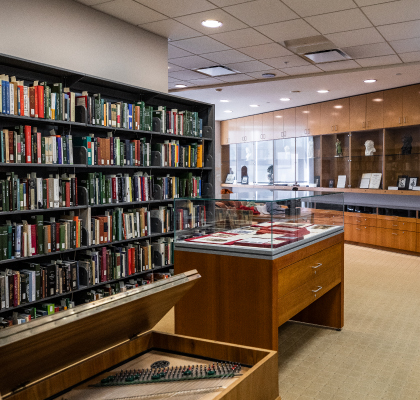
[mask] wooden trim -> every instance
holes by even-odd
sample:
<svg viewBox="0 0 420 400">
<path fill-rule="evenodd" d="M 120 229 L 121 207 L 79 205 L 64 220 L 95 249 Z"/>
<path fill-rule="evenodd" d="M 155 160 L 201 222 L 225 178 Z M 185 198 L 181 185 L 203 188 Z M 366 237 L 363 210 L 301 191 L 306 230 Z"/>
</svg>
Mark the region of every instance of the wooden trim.
<svg viewBox="0 0 420 400">
<path fill-rule="evenodd" d="M 380 246 L 363 243 L 359 242 L 355 242 L 346 240 L 345 243 L 348 244 L 364 247 L 381 250 L 388 251 L 394 253 L 398 253 L 407 255 L 411 255 L 420 257 L 420 252 L 416 252 L 404 250 L 393 248 Z"/>
</svg>

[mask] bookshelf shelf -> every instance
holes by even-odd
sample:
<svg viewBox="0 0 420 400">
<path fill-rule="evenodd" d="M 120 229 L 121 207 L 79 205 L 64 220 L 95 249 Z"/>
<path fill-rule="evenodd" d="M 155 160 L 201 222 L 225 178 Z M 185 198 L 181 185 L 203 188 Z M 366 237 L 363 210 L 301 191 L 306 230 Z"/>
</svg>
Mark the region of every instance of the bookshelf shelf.
<svg viewBox="0 0 420 400">
<path fill-rule="evenodd" d="M 63 152 L 73 142 L 74 164 L 0 163 L 0 194 L 14 194 L 9 200 L 14 209 L 19 199 L 16 194 L 26 193 L 28 204 L 33 204 L 49 195 L 49 201 L 59 193 L 60 204 L 65 195 L 78 196 L 79 206 L 57 208 L 5 211 L 4 198 L 0 203 L 0 245 L 3 258 L 15 254 L 16 247 L 8 248 L 4 245 L 17 231 L 22 232 L 21 245 L 33 247 L 33 239 L 41 237 L 45 245 L 53 245 L 53 237 L 46 226 L 56 223 L 54 240 L 64 243 L 74 239 L 76 232 L 81 235 L 83 246 L 75 248 L 27 257 L 0 260 L 0 296 L 2 277 L 5 283 L 13 275 L 15 286 L 23 275 L 25 280 L 33 274 L 18 274 L 30 264 L 41 264 L 42 271 L 56 260 L 79 261 L 84 250 L 106 248 L 110 256 L 134 249 L 133 257 L 145 251 L 159 264 L 169 257 L 161 249 L 170 250 L 173 231 L 106 243 L 92 244 L 94 233 L 98 241 L 97 223 L 106 224 L 103 214 L 112 216 L 111 223 L 120 228 L 128 222 L 136 224 L 136 212 L 145 217 L 140 224 L 150 223 L 148 232 L 160 232 L 160 224 L 156 222 L 156 212 L 163 210 L 171 216 L 173 199 L 162 199 L 162 187 L 168 188 L 175 182 L 180 195 L 201 187 L 206 195 L 214 196 L 214 130 L 215 124 L 214 105 L 195 101 L 138 87 L 0 54 L 1 72 L 9 82 L 5 89 L 10 96 L 6 104 L 12 111 L 13 91 L 10 86 L 16 87 L 15 110 L 22 110 L 21 94 L 24 93 L 24 105 L 30 104 L 25 110 L 32 109 L 30 91 L 34 92 L 39 104 L 46 104 L 45 115 L 49 117 L 49 101 L 54 99 L 48 92 L 56 93 L 56 115 L 73 114 L 78 122 L 7 114 L 0 108 L 1 160 L 14 160 L 25 160 L 30 148 L 34 160 L 42 155 L 42 161 L 48 160 L 46 151 L 48 143 L 54 162 L 71 160 L 71 152 Z M 188 135 L 178 135 L 147 130 L 119 128 L 92 124 L 98 111 L 101 119 L 106 120 L 105 113 L 115 121 L 114 107 L 120 103 L 119 117 L 123 123 L 133 105 L 133 127 L 160 126 L 167 132 L 166 121 L 176 126 L 177 121 L 184 122 L 180 131 Z M 173 145 L 179 143 L 179 154 L 201 155 L 205 168 L 160 166 L 158 145 L 162 144 L 161 149 L 167 149 L 165 142 L 170 143 L 169 150 L 173 152 Z M 128 175 L 134 188 L 145 188 L 149 191 L 139 197 L 151 200 L 87 205 L 87 196 L 93 193 L 101 199 L 104 194 L 101 184 L 105 186 L 105 196 L 116 193 L 120 201 L 127 193 L 121 190 L 129 181 L 124 180 Z M 150 152 L 150 166 L 87 165 L 91 155 L 90 148 L 94 148 L 97 159 L 115 160 L 119 157 L 129 160 L 145 150 Z M 6 308 L 0 302 L 0 317 L 11 318 L 13 309 L 20 309 L 32 303 Z M 110 152 L 119 141 L 109 142 L 108 137 L 121 138 L 120 152 Z M 135 125 L 134 115 L 150 115 L 151 120 L 141 120 L 141 125 Z M 39 301 L 50 301 L 55 298 L 72 295 L 75 291 L 44 298 Z M 94 101 L 98 95 L 107 107 L 98 110 Z M 171 267 L 165 266 L 137 273 L 127 278 Z M 144 171 L 146 176 L 136 181 L 132 174 L 137 171 Z M 76 290 L 82 293 L 115 280 Z M 78 105 L 74 99 L 86 97 L 86 107 Z M 24 243 L 23 222 L 29 221 Z M 139 102 L 145 102 L 140 114 L 136 114 Z M 115 265 L 107 254 L 107 269 Z M 84 145 L 85 141 L 95 140 L 95 146 Z M 133 213 L 128 209 L 137 207 L 144 209 Z M 51 136 L 57 138 L 44 143 L 44 139 Z M 59 273 L 69 273 L 63 266 Z M 37 80 L 38 88 L 32 88 Z M 202 137 L 198 136 L 202 126 Z M 114 187 L 114 176 L 118 180 Z M 99 257 L 106 251 L 101 250 Z"/>
</svg>

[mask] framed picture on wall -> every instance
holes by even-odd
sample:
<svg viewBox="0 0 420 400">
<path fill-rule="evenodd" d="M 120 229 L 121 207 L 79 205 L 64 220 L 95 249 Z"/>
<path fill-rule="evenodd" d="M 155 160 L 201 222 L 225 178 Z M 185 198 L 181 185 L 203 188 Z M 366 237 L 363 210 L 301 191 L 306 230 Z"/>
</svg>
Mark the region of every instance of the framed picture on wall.
<svg viewBox="0 0 420 400">
<path fill-rule="evenodd" d="M 409 180 L 409 185 L 408 189 L 411 190 L 412 190 L 417 186 L 418 178 L 419 177 L 410 177 Z"/>
<path fill-rule="evenodd" d="M 398 190 L 408 190 L 409 182 L 409 177 L 406 175 L 399 175 L 398 178 L 397 184 Z"/>
</svg>

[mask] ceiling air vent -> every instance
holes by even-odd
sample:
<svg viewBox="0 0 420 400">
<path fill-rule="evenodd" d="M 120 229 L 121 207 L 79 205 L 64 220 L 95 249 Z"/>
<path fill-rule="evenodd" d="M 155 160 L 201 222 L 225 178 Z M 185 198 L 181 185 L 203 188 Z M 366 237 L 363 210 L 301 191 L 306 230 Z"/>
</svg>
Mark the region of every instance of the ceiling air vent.
<svg viewBox="0 0 420 400">
<path fill-rule="evenodd" d="M 349 56 L 341 50 L 337 49 L 333 49 L 329 50 L 326 50 L 309 53 L 305 53 L 304 56 L 305 57 L 311 60 L 312 62 L 317 63 L 322 63 L 340 61 L 351 59 L 351 57 Z"/>
</svg>

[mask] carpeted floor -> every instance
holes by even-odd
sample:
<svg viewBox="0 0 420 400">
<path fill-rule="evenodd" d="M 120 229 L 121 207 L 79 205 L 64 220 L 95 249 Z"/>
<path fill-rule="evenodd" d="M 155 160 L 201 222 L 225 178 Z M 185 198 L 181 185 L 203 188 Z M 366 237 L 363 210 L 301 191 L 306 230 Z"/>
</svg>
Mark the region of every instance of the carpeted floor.
<svg viewBox="0 0 420 400">
<path fill-rule="evenodd" d="M 360 400 L 396 399 L 403 400 L 420 399 L 420 257 L 405 255 L 351 245 L 345 245 L 345 323 L 342 332 L 289 322 L 279 328 L 279 387 L 282 400 L 324 400 L 328 399 L 337 400 L 345 399 Z M 154 329 L 173 333 L 173 310 Z"/>
</svg>

